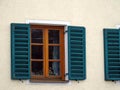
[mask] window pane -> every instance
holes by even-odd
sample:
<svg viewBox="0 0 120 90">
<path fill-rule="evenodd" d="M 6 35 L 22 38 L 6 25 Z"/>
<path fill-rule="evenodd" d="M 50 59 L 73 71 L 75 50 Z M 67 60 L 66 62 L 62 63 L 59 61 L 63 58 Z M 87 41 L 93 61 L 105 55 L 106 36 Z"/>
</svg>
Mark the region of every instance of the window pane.
<svg viewBox="0 0 120 90">
<path fill-rule="evenodd" d="M 59 46 L 49 46 L 49 59 L 59 59 L 59 53 L 60 55 L 59 50 Z"/>
<path fill-rule="evenodd" d="M 58 62 L 49 62 L 49 75 L 52 75 L 56 76 L 60 75 L 60 63 Z"/>
<path fill-rule="evenodd" d="M 49 30 L 49 43 L 51 43 L 58 44 L 59 42 L 59 30 Z"/>
<path fill-rule="evenodd" d="M 35 45 L 37 46 L 33 45 L 32 46 L 32 59 L 43 59 L 43 46 L 39 46 Z"/>
<path fill-rule="evenodd" d="M 32 61 L 32 75 L 43 75 L 43 62 L 38 62 Z"/>
<path fill-rule="evenodd" d="M 43 43 L 43 31 L 40 29 L 32 29 L 32 43 Z"/>
</svg>

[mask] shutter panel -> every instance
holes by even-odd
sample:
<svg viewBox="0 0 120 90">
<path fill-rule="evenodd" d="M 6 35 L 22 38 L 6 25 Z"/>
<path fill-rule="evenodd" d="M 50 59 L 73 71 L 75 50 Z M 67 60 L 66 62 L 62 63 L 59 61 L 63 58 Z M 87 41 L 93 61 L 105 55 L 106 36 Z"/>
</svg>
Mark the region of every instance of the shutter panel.
<svg viewBox="0 0 120 90">
<path fill-rule="evenodd" d="M 104 35 L 104 56 L 105 70 L 105 80 L 120 80 L 120 30 L 118 29 L 104 29 L 104 33 L 103 31 Z"/>
<path fill-rule="evenodd" d="M 30 25 L 28 24 L 18 24 L 12 23 L 11 26 L 11 79 L 29 79 L 30 77 Z"/>
<path fill-rule="evenodd" d="M 84 27 L 74 26 L 68 26 L 68 48 L 69 46 L 68 51 L 68 65 L 69 71 L 68 69 L 69 75 L 69 79 L 72 80 L 82 80 L 86 79 L 86 49 L 85 44 L 86 46 L 85 42 L 86 44 L 85 39 L 85 29 Z"/>
</svg>

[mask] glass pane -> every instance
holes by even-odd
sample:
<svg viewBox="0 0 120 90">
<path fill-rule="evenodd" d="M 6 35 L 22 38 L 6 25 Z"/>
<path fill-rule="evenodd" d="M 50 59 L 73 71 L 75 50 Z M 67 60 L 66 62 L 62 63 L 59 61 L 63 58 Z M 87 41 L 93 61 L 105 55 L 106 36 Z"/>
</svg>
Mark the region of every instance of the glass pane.
<svg viewBox="0 0 120 90">
<path fill-rule="evenodd" d="M 59 53 L 60 55 L 59 50 L 59 46 L 49 46 L 49 59 L 59 59 Z"/>
<path fill-rule="evenodd" d="M 33 45 L 32 46 L 32 59 L 43 59 L 43 46 L 39 46 L 35 45 L 37 46 Z"/>
<path fill-rule="evenodd" d="M 40 29 L 32 29 L 32 43 L 43 43 L 43 31 Z"/>
<path fill-rule="evenodd" d="M 58 44 L 59 42 L 59 30 L 49 30 L 49 43 L 51 43 Z"/>
<path fill-rule="evenodd" d="M 52 75 L 56 76 L 60 75 L 60 63 L 58 62 L 49 62 L 49 75 Z"/>
<path fill-rule="evenodd" d="M 43 62 L 38 62 L 32 61 L 32 75 L 43 75 Z"/>
</svg>

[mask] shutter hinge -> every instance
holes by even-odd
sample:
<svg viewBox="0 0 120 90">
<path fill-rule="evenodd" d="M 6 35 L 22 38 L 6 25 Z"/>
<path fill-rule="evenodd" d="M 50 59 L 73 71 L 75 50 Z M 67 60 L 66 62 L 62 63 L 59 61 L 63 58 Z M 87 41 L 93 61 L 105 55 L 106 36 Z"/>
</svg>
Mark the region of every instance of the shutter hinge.
<svg viewBox="0 0 120 90">
<path fill-rule="evenodd" d="M 22 82 L 23 84 L 23 80 L 22 79 L 18 79 Z"/>
<path fill-rule="evenodd" d="M 75 80 L 78 82 L 79 84 L 79 80 Z"/>
<path fill-rule="evenodd" d="M 68 76 L 69 73 L 65 73 L 64 77 L 65 75 L 65 77 Z"/>
<path fill-rule="evenodd" d="M 65 33 L 64 34 L 68 32 L 67 30 L 63 32 Z"/>
</svg>

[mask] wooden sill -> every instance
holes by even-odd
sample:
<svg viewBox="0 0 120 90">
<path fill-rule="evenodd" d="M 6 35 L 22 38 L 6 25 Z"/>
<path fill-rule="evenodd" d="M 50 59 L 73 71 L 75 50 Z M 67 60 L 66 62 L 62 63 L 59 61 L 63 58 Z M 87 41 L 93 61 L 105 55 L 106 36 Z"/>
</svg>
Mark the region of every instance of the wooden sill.
<svg viewBox="0 0 120 90">
<path fill-rule="evenodd" d="M 30 80 L 31 83 L 68 83 L 70 81 L 68 80 Z"/>
</svg>

